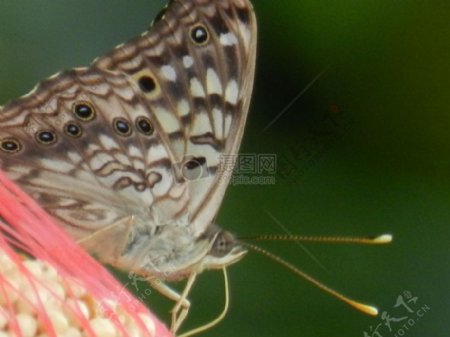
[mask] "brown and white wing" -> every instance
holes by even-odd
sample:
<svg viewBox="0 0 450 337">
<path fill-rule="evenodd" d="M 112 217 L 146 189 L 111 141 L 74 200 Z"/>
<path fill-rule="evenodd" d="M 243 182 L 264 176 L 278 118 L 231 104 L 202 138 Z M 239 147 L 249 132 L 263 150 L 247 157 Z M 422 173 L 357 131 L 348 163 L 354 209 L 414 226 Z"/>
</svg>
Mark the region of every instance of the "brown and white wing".
<svg viewBox="0 0 450 337">
<path fill-rule="evenodd" d="M 128 238 L 131 215 L 138 219 L 142 227 L 144 219 L 149 234 L 155 231 L 158 224 L 176 216 L 188 198 L 186 186 L 176 182 L 172 173 L 171 157 L 162 141 L 154 115 L 148 113 L 147 103 L 128 76 L 92 67 L 67 71 L 41 83 L 32 93 L 5 106 L 0 112 L 0 167 L 46 209 L 61 221 L 75 238 L 82 239 L 109 228 L 104 237 L 115 242 L 116 249 L 120 250 Z M 99 250 L 104 249 L 101 240 L 95 240 Z M 165 214 L 154 208 L 156 204 L 160 205 Z M 162 207 L 167 202 L 171 207 Z M 110 241 L 104 245 L 111 247 Z"/>
<path fill-rule="evenodd" d="M 253 83 L 256 42 L 256 22 L 250 3 L 246 0 L 173 0 L 161 18 L 148 32 L 117 48 L 107 56 L 97 59 L 90 67 L 63 72 L 43 82 L 30 94 L 6 105 L 0 112 L 0 167 L 64 225 L 75 238 L 85 238 L 113 227 L 107 239 L 127 241 L 130 217 L 134 216 L 133 231 L 153 234 L 160 225 L 191 225 L 195 235 L 201 234 L 212 221 L 223 197 L 228 180 L 218 171 L 221 155 L 236 155 L 241 140 Z M 206 168 L 208 172 L 193 179 L 198 172 Z M 100 243 L 97 249 L 114 246 Z"/>
<path fill-rule="evenodd" d="M 159 16 L 152 28 L 141 36 L 119 47 L 108 55 L 95 61 L 94 66 L 128 74 L 141 89 L 147 100 L 150 113 L 155 115 L 162 137 L 162 141 L 170 153 L 175 166 L 184 172 L 177 172 L 177 176 L 188 184 L 189 198 L 186 211 L 195 234 L 200 234 L 213 221 L 224 195 L 230 176 L 220 169 L 223 154 L 229 159 L 237 154 L 242 137 L 252 92 L 256 52 L 256 21 L 252 6 L 248 0 L 173 0 Z"/>
</svg>

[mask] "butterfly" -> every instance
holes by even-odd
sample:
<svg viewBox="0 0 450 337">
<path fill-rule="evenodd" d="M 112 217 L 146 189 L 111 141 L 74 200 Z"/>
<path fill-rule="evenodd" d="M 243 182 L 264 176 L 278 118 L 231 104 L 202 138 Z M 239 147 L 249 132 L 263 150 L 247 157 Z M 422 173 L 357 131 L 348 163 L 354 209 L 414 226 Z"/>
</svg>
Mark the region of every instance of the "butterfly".
<svg viewBox="0 0 450 337">
<path fill-rule="evenodd" d="M 249 0 L 171 0 L 146 32 L 93 61 L 90 66 L 61 72 L 40 83 L 32 92 L 0 108 L 0 168 L 47 211 L 54 216 L 69 234 L 101 261 L 152 280 L 172 281 L 188 278 L 188 284 L 192 284 L 196 275 L 205 269 L 220 269 L 239 260 L 247 252 L 231 234 L 215 225 L 215 219 L 230 177 L 221 167 L 222 155 L 233 156 L 238 153 L 250 104 L 255 68 L 257 29 L 255 13 Z M 176 293 L 162 282 L 151 282 L 163 293 L 178 302 L 172 319 L 172 331 L 176 331 L 187 314 L 189 302 L 186 298 L 188 289 L 182 294 Z"/>
</svg>

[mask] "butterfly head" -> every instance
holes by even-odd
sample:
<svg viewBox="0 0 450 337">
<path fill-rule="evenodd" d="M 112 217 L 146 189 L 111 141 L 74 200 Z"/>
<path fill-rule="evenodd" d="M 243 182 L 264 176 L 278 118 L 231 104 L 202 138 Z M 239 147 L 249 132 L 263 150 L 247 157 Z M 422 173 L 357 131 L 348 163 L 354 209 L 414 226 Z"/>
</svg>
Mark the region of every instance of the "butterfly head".
<svg viewBox="0 0 450 337">
<path fill-rule="evenodd" d="M 198 274 L 207 269 L 221 269 L 240 260 L 248 250 L 230 233 L 214 225 L 210 225 L 205 232 L 195 239 L 182 228 L 162 228 L 160 234 L 151 238 L 141 234 L 135 235 L 136 239 L 129 243 L 125 250 L 118 259 L 111 261 L 106 258 L 106 262 L 110 263 L 121 269 L 132 270 L 137 274 L 150 276 L 169 281 L 176 281 L 184 279 L 193 273 Z"/>
<path fill-rule="evenodd" d="M 220 269 L 231 264 L 238 262 L 247 252 L 247 251 L 235 237 L 229 232 L 221 229 L 215 226 L 212 226 L 202 235 L 201 239 L 205 239 L 210 241 L 210 247 L 208 252 L 203 259 L 201 264 L 203 269 Z"/>
</svg>

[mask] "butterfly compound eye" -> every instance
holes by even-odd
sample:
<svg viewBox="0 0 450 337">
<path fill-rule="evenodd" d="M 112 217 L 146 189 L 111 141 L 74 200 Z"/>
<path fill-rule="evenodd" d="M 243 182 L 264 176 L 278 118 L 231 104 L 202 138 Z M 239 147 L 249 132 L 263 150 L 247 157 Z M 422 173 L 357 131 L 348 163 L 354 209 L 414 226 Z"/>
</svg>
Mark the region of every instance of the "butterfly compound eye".
<svg viewBox="0 0 450 337">
<path fill-rule="evenodd" d="M 234 247 L 236 242 L 232 234 L 229 233 L 224 231 L 221 231 L 217 236 L 211 248 L 210 254 L 214 256 L 219 257 L 227 255 L 233 248 Z"/>
<path fill-rule="evenodd" d="M 190 36 L 193 42 L 198 45 L 201 46 L 207 44 L 209 40 L 209 33 L 207 29 L 204 25 L 199 24 L 191 28 L 190 32 Z"/>
</svg>

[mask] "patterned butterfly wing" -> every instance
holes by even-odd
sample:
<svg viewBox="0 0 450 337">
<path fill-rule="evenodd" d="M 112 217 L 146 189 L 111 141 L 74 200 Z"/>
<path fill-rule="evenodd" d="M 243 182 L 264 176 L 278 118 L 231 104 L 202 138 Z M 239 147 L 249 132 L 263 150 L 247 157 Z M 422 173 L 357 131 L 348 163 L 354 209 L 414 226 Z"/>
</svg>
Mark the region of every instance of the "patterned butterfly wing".
<svg viewBox="0 0 450 337">
<path fill-rule="evenodd" d="M 123 72 L 133 77 L 141 87 L 150 84 L 151 90 L 146 94 L 150 111 L 154 112 L 164 136 L 163 140 L 172 155 L 175 167 L 184 172 L 178 172 L 179 178 L 189 183 L 189 202 L 186 206 L 191 227 L 198 236 L 213 220 L 222 199 L 231 174 L 224 174 L 223 169 L 238 151 L 243 133 L 253 85 L 256 50 L 256 22 L 251 4 L 246 0 L 189 0 L 171 1 L 169 8 L 162 12 L 150 31 L 120 47 L 105 57 L 93 63 L 103 69 Z"/>
<path fill-rule="evenodd" d="M 167 169 L 170 165 L 170 157 L 155 129 L 144 129 L 145 123 L 152 127 L 152 121 L 143 98 L 125 75 L 91 68 L 66 71 L 41 83 L 31 94 L 5 106 L 0 115 L 0 160 L 1 168 L 44 207 L 61 221 L 75 238 L 82 239 L 132 216 L 153 223 L 159 215 L 155 207 L 158 199 L 171 198 L 176 192 L 181 201 L 187 187 L 175 183 L 172 172 Z M 124 236 L 129 230 L 127 220 L 121 225 L 114 226 L 106 232 L 108 240 L 114 240 L 115 235 L 119 236 L 118 240 L 98 244 L 102 240 L 92 240 L 98 249 L 97 254 L 106 256 L 116 249 L 120 252 Z"/>
<path fill-rule="evenodd" d="M 63 72 L 41 83 L 32 93 L 5 106 L 0 113 L 0 164 L 2 169 L 60 221 L 75 238 L 85 240 L 86 246 L 105 261 L 130 269 L 165 270 L 162 262 L 170 260 L 172 255 L 184 258 L 178 263 L 170 263 L 171 274 L 186 267 L 204 248 L 193 243 L 210 226 L 223 197 L 228 179 L 219 172 L 221 154 L 236 155 L 242 137 L 253 81 L 256 41 L 256 22 L 248 0 L 172 0 L 166 11 L 149 31 L 95 61 L 90 67 Z M 144 257 L 151 265 L 143 265 Z"/>
</svg>

